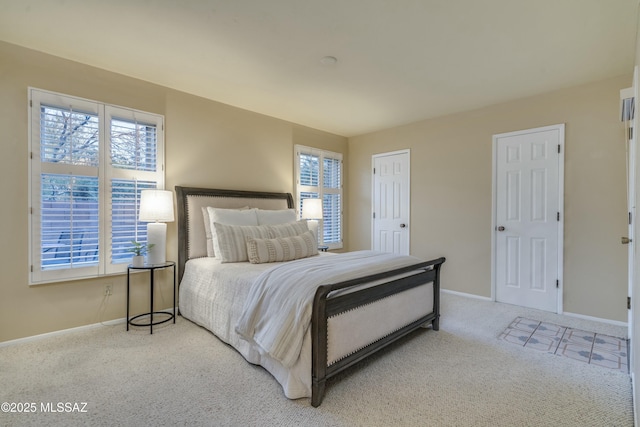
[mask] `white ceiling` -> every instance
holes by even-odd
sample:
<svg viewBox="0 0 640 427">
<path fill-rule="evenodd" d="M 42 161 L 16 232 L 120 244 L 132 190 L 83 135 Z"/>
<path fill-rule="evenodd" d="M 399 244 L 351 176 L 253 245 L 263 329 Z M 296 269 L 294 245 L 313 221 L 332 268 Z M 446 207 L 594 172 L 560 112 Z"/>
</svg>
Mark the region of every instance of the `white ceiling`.
<svg viewBox="0 0 640 427">
<path fill-rule="evenodd" d="M 638 0 L 0 0 L 0 40 L 70 59 L 260 113 L 345 136 L 353 136 L 420 120 L 475 108 L 633 72 Z M 338 58 L 336 65 L 324 65 L 320 60 L 327 55 Z"/>
</svg>

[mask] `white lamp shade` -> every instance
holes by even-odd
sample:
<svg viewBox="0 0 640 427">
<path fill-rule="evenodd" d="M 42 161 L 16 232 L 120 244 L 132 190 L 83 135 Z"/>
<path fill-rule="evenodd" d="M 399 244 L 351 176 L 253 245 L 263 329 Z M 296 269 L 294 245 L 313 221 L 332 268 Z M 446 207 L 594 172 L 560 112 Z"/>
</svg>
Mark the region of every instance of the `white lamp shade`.
<svg viewBox="0 0 640 427">
<path fill-rule="evenodd" d="M 308 198 L 302 200 L 302 219 L 323 219 L 322 201 L 320 198 Z"/>
<path fill-rule="evenodd" d="M 139 221 L 154 222 L 174 222 L 173 198 L 173 194 L 171 191 L 163 190 L 143 190 L 141 193 L 139 217 Z"/>
</svg>

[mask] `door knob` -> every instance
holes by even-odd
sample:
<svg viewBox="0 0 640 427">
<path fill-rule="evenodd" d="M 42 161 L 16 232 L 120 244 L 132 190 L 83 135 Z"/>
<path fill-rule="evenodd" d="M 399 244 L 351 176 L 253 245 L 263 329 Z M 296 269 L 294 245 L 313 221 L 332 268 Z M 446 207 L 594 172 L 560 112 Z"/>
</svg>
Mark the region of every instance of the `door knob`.
<svg viewBox="0 0 640 427">
<path fill-rule="evenodd" d="M 504 231 L 505 231 L 505 227 L 504 226 L 501 226 L 497 227 L 497 230 L 501 232 Z"/>
<path fill-rule="evenodd" d="M 405 228 L 406 226 L 406 224 L 402 223 L 401 225 L 400 223 L 400 228 Z"/>
<path fill-rule="evenodd" d="M 627 237 L 621 237 L 621 242 L 624 246 L 624 244 L 628 244 L 632 242 L 632 239 L 631 239 Z"/>
</svg>

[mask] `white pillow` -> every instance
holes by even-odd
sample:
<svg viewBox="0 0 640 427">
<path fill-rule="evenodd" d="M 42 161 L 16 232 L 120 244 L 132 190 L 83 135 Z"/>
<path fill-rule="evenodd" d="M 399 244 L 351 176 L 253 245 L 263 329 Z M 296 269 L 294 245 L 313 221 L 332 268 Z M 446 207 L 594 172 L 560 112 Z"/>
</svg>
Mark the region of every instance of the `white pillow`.
<svg viewBox="0 0 640 427">
<path fill-rule="evenodd" d="M 271 210 L 257 209 L 256 212 L 257 213 L 258 225 L 268 225 L 289 223 L 296 222 L 296 213 L 294 209 L 277 210 Z"/>
<path fill-rule="evenodd" d="M 202 211 L 204 220 L 204 225 L 205 231 L 206 241 L 207 257 L 215 257 L 215 255 L 213 246 L 211 228 L 211 224 L 209 215 L 207 207 L 202 207 Z"/>
<path fill-rule="evenodd" d="M 226 225 L 214 222 L 212 230 L 215 229 L 216 243 L 216 258 L 221 260 L 222 263 L 243 262 L 248 261 L 247 248 L 247 238 L 269 238 L 273 236 L 267 226 L 246 226 Z"/>
<path fill-rule="evenodd" d="M 290 237 L 300 235 L 308 231 L 309 231 L 308 225 L 306 220 L 301 220 L 291 223 L 280 224 L 272 225 L 268 225 L 268 226 L 272 233 L 272 237 Z"/>
<path fill-rule="evenodd" d="M 209 214 L 208 207 L 201 207 L 204 221 L 205 234 L 206 238 L 207 257 L 215 257 L 215 253 L 213 243 L 212 232 L 211 228 L 212 224 Z M 247 206 L 242 208 L 236 209 L 225 209 L 228 210 L 246 210 L 251 209 Z M 219 208 L 212 208 L 213 209 L 221 209 Z"/>
<path fill-rule="evenodd" d="M 268 239 L 261 239 L 248 237 L 246 245 L 248 258 L 251 263 L 255 264 L 288 261 L 309 257 L 318 254 L 317 244 L 312 232 L 308 231 L 297 236 Z"/>
<path fill-rule="evenodd" d="M 218 240 L 216 236 L 216 230 L 213 224 L 216 223 L 227 225 L 235 225 L 258 226 L 256 209 L 227 209 L 208 207 L 207 208 L 210 220 L 210 226 L 213 250 L 214 256 L 218 256 L 219 251 L 218 246 Z"/>
</svg>

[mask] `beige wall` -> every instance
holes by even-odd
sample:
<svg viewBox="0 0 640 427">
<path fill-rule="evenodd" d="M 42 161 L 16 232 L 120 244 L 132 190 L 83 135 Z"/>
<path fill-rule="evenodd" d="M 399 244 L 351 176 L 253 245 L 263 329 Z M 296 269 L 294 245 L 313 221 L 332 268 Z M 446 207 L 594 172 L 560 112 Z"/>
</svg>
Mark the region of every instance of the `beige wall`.
<svg viewBox="0 0 640 427">
<path fill-rule="evenodd" d="M 425 121 L 349 139 L 349 202 L 348 233 L 351 250 L 369 248 L 371 239 L 371 155 L 407 148 L 411 150 L 411 253 L 421 258 L 448 257 L 443 269 L 442 285 L 445 289 L 487 297 L 491 294 L 492 135 L 565 122 L 565 184 L 564 311 L 611 320 L 626 321 L 627 272 L 626 247 L 620 244 L 620 237 L 627 234 L 625 155 L 624 132 L 619 119 L 619 90 L 632 84 L 630 75 L 454 115 Z"/>
<path fill-rule="evenodd" d="M 0 193 L 4 198 L 0 211 L 0 334 L 0 342 L 125 317 L 126 276 L 120 275 L 97 279 L 28 286 L 28 183 L 27 90 L 29 86 L 166 115 L 166 187 L 171 190 L 176 185 L 293 192 L 293 144 L 304 144 L 339 152 L 347 157 L 347 142 L 344 138 L 154 85 L 145 82 L 0 42 L 0 125 L 3 154 L 0 158 Z M 135 279 L 132 308 L 136 312 L 146 311 L 148 302 L 148 280 L 140 275 Z M 177 259 L 176 223 L 171 223 L 168 229 L 168 259 Z M 162 284 L 156 300 L 163 307 L 170 307 L 172 295 L 167 280 L 159 280 Z M 103 297 L 103 290 L 106 283 L 113 284 L 114 294 L 108 298 Z"/>
<path fill-rule="evenodd" d="M 166 188 L 180 185 L 293 192 L 293 144 L 304 144 L 343 153 L 346 167 L 345 247 L 352 250 L 370 247 L 371 154 L 410 148 L 412 159 L 412 254 L 425 258 L 443 255 L 448 258 L 443 271 L 443 288 L 484 296 L 490 296 L 491 180 L 491 138 L 493 134 L 566 122 L 565 209 L 565 311 L 620 321 L 626 321 L 626 248 L 619 244 L 619 237 L 626 234 L 624 146 L 622 128 L 618 120 L 618 90 L 631 84 L 630 75 L 465 113 L 422 122 L 350 139 L 311 129 L 8 44 L 0 43 L 0 125 L 3 154 L 0 158 L 0 194 L 5 195 L 0 211 L 0 342 L 120 318 L 125 316 L 125 275 L 28 287 L 28 198 L 27 87 L 31 86 L 166 115 Z M 138 278 L 132 296 L 136 312 L 146 309 L 148 290 L 144 278 Z M 169 224 L 168 258 L 177 258 L 176 223 Z M 170 288 L 164 284 L 158 299 L 164 307 L 170 306 Z M 114 296 L 103 298 L 104 284 L 113 283 Z"/>
</svg>

